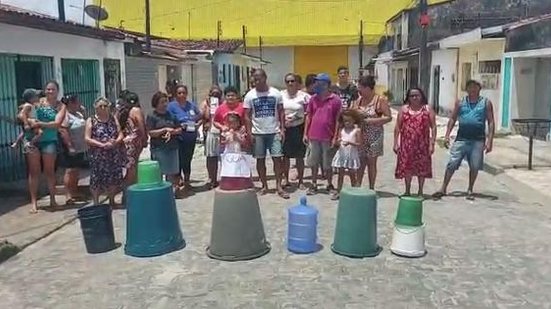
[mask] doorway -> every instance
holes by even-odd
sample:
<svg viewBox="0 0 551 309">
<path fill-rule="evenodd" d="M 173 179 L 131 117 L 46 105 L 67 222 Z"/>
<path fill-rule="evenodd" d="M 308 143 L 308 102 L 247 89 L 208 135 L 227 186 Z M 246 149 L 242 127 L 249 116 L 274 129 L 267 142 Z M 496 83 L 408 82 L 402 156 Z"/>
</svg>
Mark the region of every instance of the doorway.
<svg viewBox="0 0 551 309">
<path fill-rule="evenodd" d="M 439 114 L 439 110 L 440 88 L 440 74 L 441 68 L 440 70 L 440 65 L 435 65 L 433 71 L 433 98 L 432 107 L 436 114 Z"/>
<path fill-rule="evenodd" d="M 116 102 L 119 94 L 122 90 L 121 81 L 121 74 L 120 61 L 115 59 L 104 59 L 104 70 L 105 92 L 105 96 L 112 102 Z"/>
<path fill-rule="evenodd" d="M 16 61 L 15 66 L 17 94 L 18 96 L 22 94 L 24 90 L 29 88 L 36 89 L 41 89 L 43 81 L 42 80 L 42 65 L 40 62 L 28 61 Z"/>
</svg>

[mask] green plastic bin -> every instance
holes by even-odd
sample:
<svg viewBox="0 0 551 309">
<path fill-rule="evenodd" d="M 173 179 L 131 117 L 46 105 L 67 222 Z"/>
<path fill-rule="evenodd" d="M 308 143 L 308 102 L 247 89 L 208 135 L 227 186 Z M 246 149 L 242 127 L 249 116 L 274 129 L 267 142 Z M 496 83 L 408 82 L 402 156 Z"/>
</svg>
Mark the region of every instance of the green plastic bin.
<svg viewBox="0 0 551 309">
<path fill-rule="evenodd" d="M 378 256 L 382 249 L 377 242 L 377 197 L 374 191 L 361 188 L 346 188 L 341 191 L 337 214 L 337 218 L 334 239 L 331 249 L 337 254 L 345 256 L 358 258 Z"/>
</svg>

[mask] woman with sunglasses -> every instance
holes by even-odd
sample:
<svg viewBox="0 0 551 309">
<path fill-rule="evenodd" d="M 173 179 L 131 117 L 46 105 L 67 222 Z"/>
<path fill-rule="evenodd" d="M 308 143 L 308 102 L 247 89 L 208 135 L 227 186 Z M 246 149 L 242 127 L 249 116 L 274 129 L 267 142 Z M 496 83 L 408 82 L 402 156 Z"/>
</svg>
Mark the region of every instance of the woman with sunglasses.
<svg viewBox="0 0 551 309">
<path fill-rule="evenodd" d="M 111 207 L 115 205 L 114 197 L 122 183 L 122 170 L 120 146 L 123 140 L 123 134 L 117 119 L 110 113 L 110 107 L 111 103 L 105 98 L 98 98 L 95 103 L 95 115 L 89 118 L 86 123 L 85 134 L 85 139 L 90 148 L 90 163 L 91 167 L 90 186 L 94 204 L 99 204 L 99 198 L 101 194 L 107 193 Z"/>
<path fill-rule="evenodd" d="M 281 91 L 285 115 L 285 137 L 283 146 L 284 160 L 284 167 L 283 171 L 284 175 L 283 187 L 289 186 L 289 175 L 291 159 L 295 159 L 297 171 L 298 186 L 300 190 L 305 190 L 303 179 L 305 166 L 304 159 L 306 152 L 306 146 L 303 141 L 305 121 L 305 108 L 311 96 L 300 90 L 301 87 L 298 75 L 290 73 L 285 76 L 286 90 Z"/>
</svg>

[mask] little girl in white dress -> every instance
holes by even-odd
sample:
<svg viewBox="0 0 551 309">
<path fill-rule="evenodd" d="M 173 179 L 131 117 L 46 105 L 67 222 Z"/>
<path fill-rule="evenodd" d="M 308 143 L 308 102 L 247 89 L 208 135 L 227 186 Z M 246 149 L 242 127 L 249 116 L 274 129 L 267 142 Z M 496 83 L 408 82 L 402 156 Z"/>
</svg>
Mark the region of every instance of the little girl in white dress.
<svg viewBox="0 0 551 309">
<path fill-rule="evenodd" d="M 221 179 L 220 186 L 221 190 L 240 190 L 254 187 L 252 180 L 251 167 L 253 160 L 252 156 L 244 152 L 242 146 L 247 142 L 245 130 L 241 123 L 240 115 L 233 113 L 227 114 L 227 121 L 229 130 L 221 133 L 221 142 L 223 149 L 221 156 L 221 166 L 220 175 Z"/>
<path fill-rule="evenodd" d="M 341 123 L 344 125 L 340 132 L 339 142 L 340 146 L 338 151 L 334 157 L 332 163 L 332 167 L 338 171 L 338 179 L 337 192 L 332 197 L 333 200 L 338 200 L 340 191 L 342 190 L 345 174 L 349 175 L 351 184 L 353 187 L 357 186 L 357 180 L 356 178 L 357 172 L 360 167 L 360 162 L 359 147 L 361 144 L 361 129 L 359 125 L 361 122 L 361 115 L 355 110 L 350 109 L 343 112 L 341 116 Z"/>
</svg>

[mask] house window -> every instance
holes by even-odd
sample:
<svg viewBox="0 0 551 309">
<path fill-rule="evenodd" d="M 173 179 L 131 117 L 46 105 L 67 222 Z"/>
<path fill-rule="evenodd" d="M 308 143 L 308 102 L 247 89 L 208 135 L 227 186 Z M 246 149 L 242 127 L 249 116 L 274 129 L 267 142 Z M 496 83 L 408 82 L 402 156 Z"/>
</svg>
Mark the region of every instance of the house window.
<svg viewBox="0 0 551 309">
<path fill-rule="evenodd" d="M 472 79 L 472 63 L 463 63 L 462 66 L 462 72 L 461 89 L 464 91 L 466 91 L 466 82 Z"/>
<path fill-rule="evenodd" d="M 501 61 L 499 60 L 493 60 L 491 61 L 480 61 L 479 64 L 479 73 L 482 74 L 500 74 L 501 72 Z"/>
<path fill-rule="evenodd" d="M 222 66 L 222 82 L 225 83 L 226 83 L 226 66 L 224 63 Z"/>
</svg>

